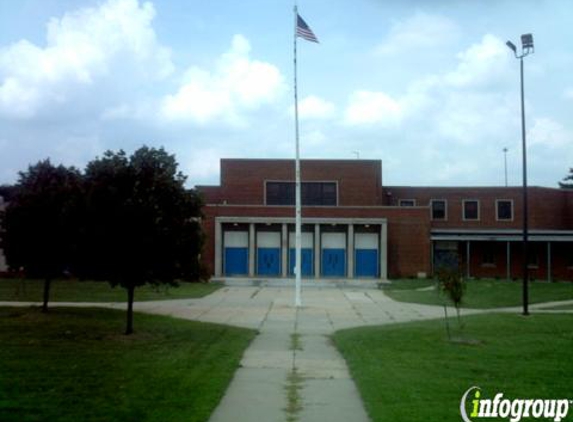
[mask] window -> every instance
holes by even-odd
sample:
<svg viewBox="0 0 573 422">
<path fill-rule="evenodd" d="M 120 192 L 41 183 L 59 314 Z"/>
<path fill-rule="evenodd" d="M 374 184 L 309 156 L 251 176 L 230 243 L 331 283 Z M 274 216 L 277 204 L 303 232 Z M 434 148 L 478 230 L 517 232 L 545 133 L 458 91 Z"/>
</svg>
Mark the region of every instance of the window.
<svg viewBox="0 0 573 422">
<path fill-rule="evenodd" d="M 447 202 L 444 200 L 432 200 L 431 203 L 431 212 L 432 220 L 446 220 L 447 218 Z"/>
<path fill-rule="evenodd" d="M 495 266 L 495 260 L 494 245 L 492 244 L 484 244 L 482 251 L 482 266 L 487 267 L 491 267 Z"/>
<path fill-rule="evenodd" d="M 416 205 L 416 203 L 414 199 L 400 199 L 399 202 L 399 206 L 404 207 L 412 207 Z"/>
<path fill-rule="evenodd" d="M 337 205 L 337 189 L 336 182 L 302 182 L 301 187 L 301 197 L 302 205 L 309 206 L 333 206 Z M 295 205 L 295 192 L 296 188 L 294 182 L 266 182 L 266 205 Z"/>
<path fill-rule="evenodd" d="M 477 200 L 464 200 L 463 203 L 463 220 L 479 220 L 479 201 Z"/>
<path fill-rule="evenodd" d="M 499 221 L 505 221 L 505 220 L 509 221 L 513 220 L 513 200 L 496 200 L 496 219 Z"/>
</svg>

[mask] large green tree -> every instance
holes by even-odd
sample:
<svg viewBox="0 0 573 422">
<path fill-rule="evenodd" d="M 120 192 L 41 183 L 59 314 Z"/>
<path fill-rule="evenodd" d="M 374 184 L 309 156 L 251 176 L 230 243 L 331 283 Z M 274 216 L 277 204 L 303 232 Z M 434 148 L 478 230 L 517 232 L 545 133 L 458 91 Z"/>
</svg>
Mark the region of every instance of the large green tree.
<svg viewBox="0 0 573 422">
<path fill-rule="evenodd" d="M 559 181 L 559 186 L 564 189 L 573 189 L 573 168 L 570 168 L 569 173 L 568 175 L 564 177 L 564 178 L 560 183 Z"/>
<path fill-rule="evenodd" d="M 82 245 L 82 269 L 85 276 L 109 281 L 113 285 L 119 285 L 126 289 L 128 306 L 126 334 L 133 333 L 133 302 L 136 287 L 146 284 L 176 284 L 178 279 L 197 279 L 200 274 L 199 256 L 202 244 L 200 222 L 201 202 L 195 191 L 185 189 L 185 178 L 177 169 L 175 157 L 160 149 L 142 147 L 129 157 L 123 151 L 115 152 L 110 151 L 89 163 L 85 171 L 86 209 L 85 229 Z"/>
<path fill-rule="evenodd" d="M 53 165 L 47 159 L 29 167 L 27 171 L 20 173 L 18 183 L 5 191 L 9 193 L 9 203 L 0 220 L 0 235 L 8 266 L 13 270 L 24 270 L 27 277 L 44 278 L 43 311 L 47 313 L 51 281 L 71 270 L 77 254 L 77 242 L 80 218 L 79 201 L 81 193 L 82 177 L 77 169 Z"/>
</svg>

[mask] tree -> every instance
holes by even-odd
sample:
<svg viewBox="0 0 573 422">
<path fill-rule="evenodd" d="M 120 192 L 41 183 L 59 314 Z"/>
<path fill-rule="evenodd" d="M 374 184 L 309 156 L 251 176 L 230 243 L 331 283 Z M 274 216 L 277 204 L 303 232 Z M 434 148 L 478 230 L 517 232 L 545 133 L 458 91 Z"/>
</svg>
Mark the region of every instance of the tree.
<svg viewBox="0 0 573 422">
<path fill-rule="evenodd" d="M 573 168 L 570 168 L 569 173 L 559 184 L 560 188 L 567 189 L 573 189 Z"/>
<path fill-rule="evenodd" d="M 436 272 L 438 283 L 439 293 L 445 294 L 449 300 L 453 303 L 456 310 L 458 325 L 461 327 L 460 309 L 465 290 L 465 284 L 463 278 L 460 273 L 457 265 L 453 266 L 444 266 L 438 269 Z M 443 305 L 445 316 L 446 330 L 449 340 L 451 340 L 451 336 L 447 310 L 447 305 L 444 301 Z"/>
<path fill-rule="evenodd" d="M 79 220 L 78 199 L 81 193 L 82 177 L 76 169 L 52 165 L 48 159 L 29 167 L 27 172 L 20 172 L 18 184 L 9 189 L 10 201 L 0 221 L 2 244 L 8 265 L 13 270 L 24 269 L 27 277 L 44 278 L 43 311 L 47 313 L 51 281 L 71 269 L 77 250 L 77 236 L 79 228 Z"/>
<path fill-rule="evenodd" d="M 164 149 L 142 147 L 129 157 L 122 151 L 117 152 L 107 151 L 102 158 L 97 158 L 88 164 L 85 174 L 86 204 L 85 230 L 82 242 L 82 273 L 87 276 L 108 281 L 114 286 L 118 285 L 126 289 L 128 306 L 126 334 L 133 333 L 133 305 L 135 288 L 147 284 L 176 284 L 177 279 L 194 279 L 200 274 L 199 256 L 203 239 L 199 222 L 201 206 L 201 201 L 196 193 L 185 189 L 184 185 L 186 178 L 178 171 L 175 157 L 166 153 Z"/>
</svg>

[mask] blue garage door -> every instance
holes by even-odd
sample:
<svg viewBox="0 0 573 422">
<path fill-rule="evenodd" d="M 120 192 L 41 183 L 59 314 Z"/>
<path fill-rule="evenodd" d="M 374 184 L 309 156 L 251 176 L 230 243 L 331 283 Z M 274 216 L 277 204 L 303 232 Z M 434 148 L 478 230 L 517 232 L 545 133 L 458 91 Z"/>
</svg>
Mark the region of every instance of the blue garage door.
<svg viewBox="0 0 573 422">
<path fill-rule="evenodd" d="M 379 258 L 378 247 L 378 234 L 374 233 L 355 233 L 355 277 L 378 277 L 378 262 Z"/>
<path fill-rule="evenodd" d="M 257 232 L 257 275 L 274 276 L 279 276 L 281 273 L 281 236 L 280 232 Z"/>
<path fill-rule="evenodd" d="M 314 246 L 313 233 L 307 232 L 302 232 L 301 243 L 302 243 L 301 256 L 301 272 L 302 276 L 314 276 L 314 251 L 313 253 Z M 296 262 L 295 240 L 296 242 L 295 232 L 289 232 L 289 275 L 294 275 L 294 269 Z"/>
<path fill-rule="evenodd" d="M 224 274 L 227 276 L 235 276 L 248 275 L 248 232 L 244 231 L 230 231 L 224 233 Z"/>
<path fill-rule="evenodd" d="M 322 252 L 321 261 L 322 275 L 326 277 L 346 277 L 346 233 L 322 233 Z"/>
</svg>

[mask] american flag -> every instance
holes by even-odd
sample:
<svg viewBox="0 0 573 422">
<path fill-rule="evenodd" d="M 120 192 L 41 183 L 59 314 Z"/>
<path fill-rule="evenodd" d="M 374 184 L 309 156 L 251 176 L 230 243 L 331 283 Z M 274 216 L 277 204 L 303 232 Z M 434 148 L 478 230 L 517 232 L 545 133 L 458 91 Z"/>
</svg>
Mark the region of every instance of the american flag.
<svg viewBox="0 0 573 422">
<path fill-rule="evenodd" d="M 309 41 L 318 43 L 319 42 L 317 38 L 313 32 L 307 24 L 297 12 L 297 20 L 296 35 Z"/>
</svg>

